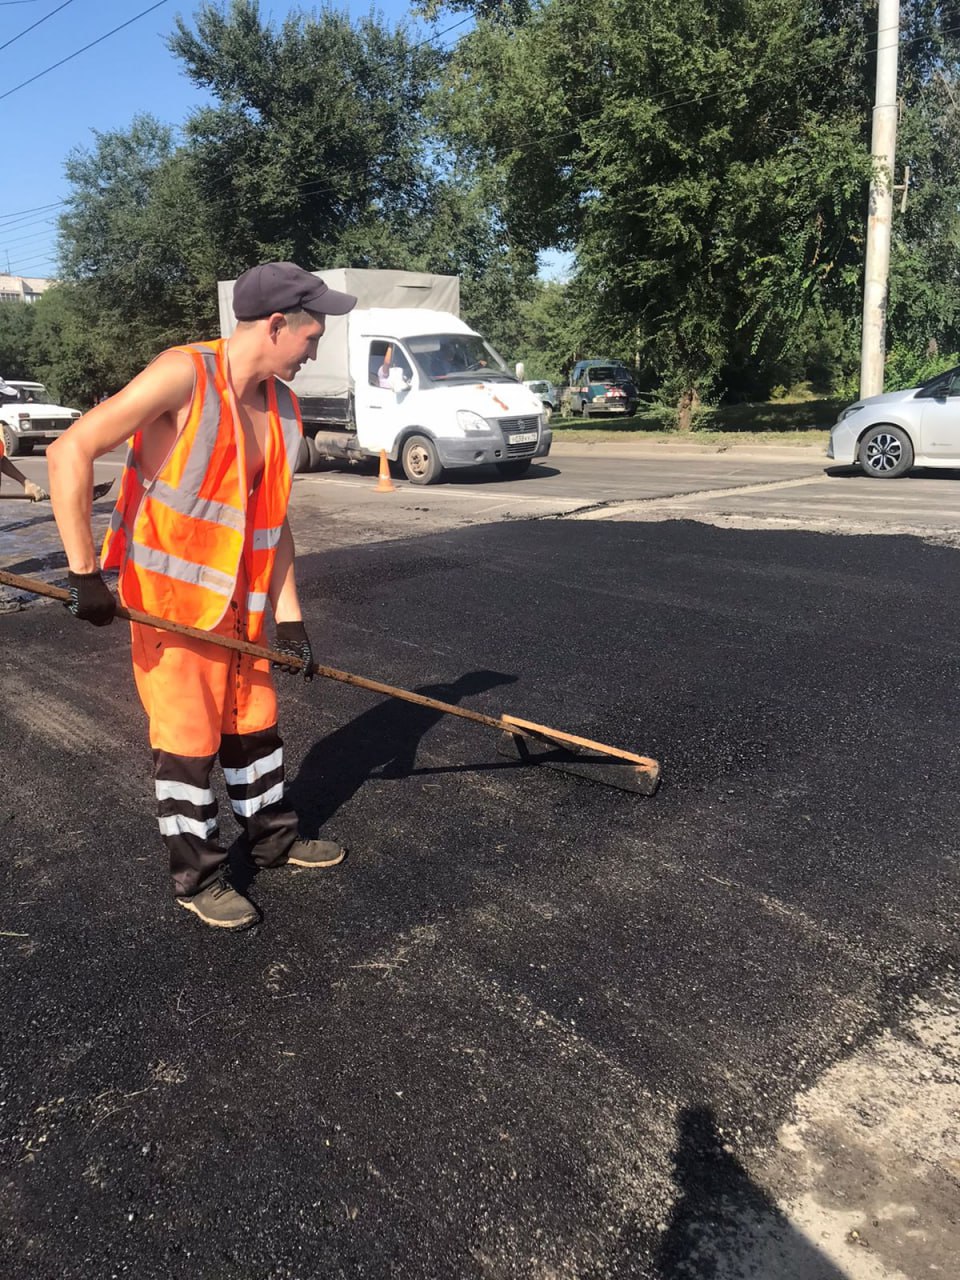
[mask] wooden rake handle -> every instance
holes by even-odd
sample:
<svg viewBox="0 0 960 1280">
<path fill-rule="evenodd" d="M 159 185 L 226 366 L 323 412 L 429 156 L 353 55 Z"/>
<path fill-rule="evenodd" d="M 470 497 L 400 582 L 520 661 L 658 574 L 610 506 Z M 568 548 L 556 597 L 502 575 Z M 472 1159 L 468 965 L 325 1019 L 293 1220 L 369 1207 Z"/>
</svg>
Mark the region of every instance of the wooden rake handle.
<svg viewBox="0 0 960 1280">
<path fill-rule="evenodd" d="M 491 716 L 322 664 L 314 663 L 311 670 L 323 677 L 414 704 L 510 734 L 548 742 L 558 747 L 597 752 L 635 765 L 638 769 L 656 775 L 660 767 L 656 760 L 511 716 Z M 303 668 L 303 660 L 244 640 L 212 633 L 157 617 L 117 604 L 118 617 L 290 667 Z M 64 602 L 70 599 L 69 592 L 41 581 L 19 576 L 0 569 L 0 583 L 37 595 Z"/>
</svg>

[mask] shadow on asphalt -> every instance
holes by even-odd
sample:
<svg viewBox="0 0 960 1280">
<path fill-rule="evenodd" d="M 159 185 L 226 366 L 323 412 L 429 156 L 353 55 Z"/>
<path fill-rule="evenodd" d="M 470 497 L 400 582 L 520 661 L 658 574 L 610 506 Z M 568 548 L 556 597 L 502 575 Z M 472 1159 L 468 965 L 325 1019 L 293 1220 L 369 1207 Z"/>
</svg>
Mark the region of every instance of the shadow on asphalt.
<svg viewBox="0 0 960 1280">
<path fill-rule="evenodd" d="M 725 1149 L 712 1108 L 703 1106 L 685 1107 L 678 1117 L 678 1138 L 673 1157 L 675 1185 L 679 1194 L 656 1256 L 655 1273 L 664 1280 L 696 1280 L 705 1275 L 733 1276 L 750 1275 L 780 1277 L 784 1280 L 846 1280 L 845 1274 L 791 1224 L 772 1199 L 754 1181 L 739 1160 Z"/>
<path fill-rule="evenodd" d="M 522 475 L 509 478 L 500 475 L 493 466 L 482 467 L 474 469 L 465 468 L 446 472 L 443 478 L 443 483 L 460 487 L 480 486 L 491 483 L 499 483 L 520 484 L 561 474 L 557 467 L 534 461 L 530 470 Z"/>
<path fill-rule="evenodd" d="M 443 712 L 390 697 L 314 744 L 305 756 L 297 776 L 287 784 L 287 797 L 300 817 L 301 834 L 312 839 L 371 777 L 399 779 L 421 771 L 414 768 L 418 745 L 425 734 L 443 718 Z M 461 700 L 516 681 L 517 676 L 485 669 L 462 675 L 451 683 L 427 685 L 413 691 L 425 696 L 455 704 Z M 256 877 L 257 869 L 246 855 L 245 841 L 240 837 L 230 848 L 231 877 L 236 888 L 243 893 Z M 457 766 L 457 771 L 469 771 L 472 766 Z M 511 763 L 492 767 L 518 767 Z"/>
<path fill-rule="evenodd" d="M 915 467 L 904 475 L 894 478 L 898 484 L 914 480 L 936 480 L 957 482 L 960 478 L 960 469 L 954 468 L 934 468 Z M 832 478 L 857 479 L 867 480 L 878 478 L 866 474 L 859 465 L 849 464 L 824 467 L 824 474 Z"/>
</svg>

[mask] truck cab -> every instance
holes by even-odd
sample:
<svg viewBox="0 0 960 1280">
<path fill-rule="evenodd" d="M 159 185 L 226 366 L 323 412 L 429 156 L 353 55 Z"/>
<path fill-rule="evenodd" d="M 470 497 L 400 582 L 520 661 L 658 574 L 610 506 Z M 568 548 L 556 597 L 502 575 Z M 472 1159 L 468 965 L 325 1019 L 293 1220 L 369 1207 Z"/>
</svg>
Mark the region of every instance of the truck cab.
<svg viewBox="0 0 960 1280">
<path fill-rule="evenodd" d="M 494 348 L 462 321 L 448 313 L 396 308 L 373 308 L 350 316 L 350 362 L 354 393 L 354 415 L 358 443 L 370 454 L 384 450 L 391 459 L 398 460 L 407 478 L 415 484 L 432 484 L 447 470 L 494 465 L 503 477 L 523 475 L 534 458 L 547 455 L 553 434 L 544 426 L 542 407 L 537 397 L 520 383 Z"/>
</svg>

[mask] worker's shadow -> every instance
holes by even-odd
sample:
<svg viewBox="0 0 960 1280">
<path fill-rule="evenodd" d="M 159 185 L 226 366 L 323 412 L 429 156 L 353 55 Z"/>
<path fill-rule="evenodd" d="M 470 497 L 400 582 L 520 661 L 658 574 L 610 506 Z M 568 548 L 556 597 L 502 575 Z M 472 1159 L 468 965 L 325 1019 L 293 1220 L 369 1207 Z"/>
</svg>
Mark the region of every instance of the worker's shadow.
<svg viewBox="0 0 960 1280">
<path fill-rule="evenodd" d="M 393 779 L 404 778 L 414 771 L 417 749 L 422 738 L 446 713 L 390 697 L 317 742 L 307 753 L 294 780 L 288 780 L 285 798 L 299 814 L 301 834 L 312 839 L 372 776 Z M 451 683 L 422 686 L 413 692 L 456 705 L 463 699 L 517 681 L 517 676 L 486 670 L 465 674 Z M 250 884 L 256 872 L 245 855 L 245 845 L 241 838 L 229 850 L 233 883 L 241 891 Z"/>
<path fill-rule="evenodd" d="M 772 1199 L 754 1180 L 736 1157 L 725 1149 L 712 1109 L 702 1106 L 686 1107 L 678 1117 L 678 1136 L 673 1158 L 674 1178 L 678 1196 L 665 1232 L 661 1235 L 655 1258 L 655 1274 L 663 1280 L 697 1280 L 719 1268 L 724 1274 L 757 1276 L 759 1280 L 774 1280 L 781 1276 L 802 1276 L 804 1280 L 845 1280 L 844 1273 L 794 1227 Z M 629 1257 L 641 1243 L 636 1238 L 615 1262 L 610 1274 L 621 1276 L 631 1275 Z"/>
<path fill-rule="evenodd" d="M 392 698 L 388 698 L 315 744 L 306 755 L 296 777 L 288 787 L 289 798 L 300 816 L 303 833 L 314 836 L 374 773 L 380 778 L 398 779 L 409 775 L 414 769 L 417 750 L 422 737 L 443 718 L 444 712 Z M 423 686 L 413 691 L 424 696 L 456 705 L 463 699 L 515 681 L 517 676 L 486 670 L 464 674 L 452 683 Z"/>
</svg>

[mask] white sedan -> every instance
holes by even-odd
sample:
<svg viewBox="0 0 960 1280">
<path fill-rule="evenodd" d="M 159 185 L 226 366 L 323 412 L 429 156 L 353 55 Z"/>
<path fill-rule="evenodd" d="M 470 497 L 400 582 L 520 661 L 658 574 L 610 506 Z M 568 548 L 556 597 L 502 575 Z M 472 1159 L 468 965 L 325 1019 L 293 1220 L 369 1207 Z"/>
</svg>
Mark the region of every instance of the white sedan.
<svg viewBox="0 0 960 1280">
<path fill-rule="evenodd" d="M 960 468 L 960 366 L 940 374 L 920 387 L 864 398 L 845 408 L 831 431 L 827 454 L 839 464 L 859 464 L 868 475 L 882 478 L 893 478 L 904 475 L 914 466 L 949 468 Z"/>
</svg>

